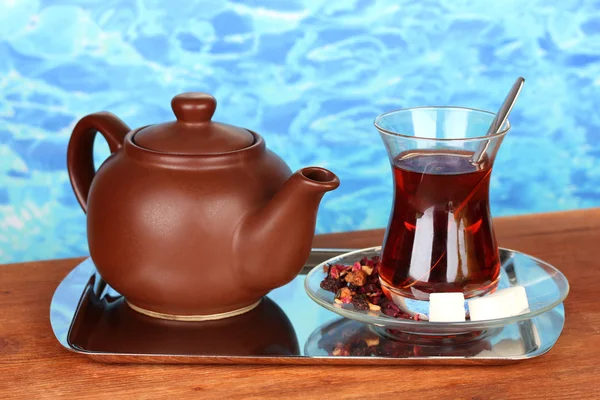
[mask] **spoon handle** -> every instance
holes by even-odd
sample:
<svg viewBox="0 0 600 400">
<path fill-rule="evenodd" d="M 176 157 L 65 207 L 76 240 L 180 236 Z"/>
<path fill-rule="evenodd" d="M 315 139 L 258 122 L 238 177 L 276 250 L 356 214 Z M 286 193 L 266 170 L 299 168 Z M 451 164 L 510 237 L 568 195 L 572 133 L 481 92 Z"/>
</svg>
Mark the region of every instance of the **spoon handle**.
<svg viewBox="0 0 600 400">
<path fill-rule="evenodd" d="M 508 116 L 512 109 L 522 89 L 525 79 L 519 76 L 516 80 L 497 113 L 488 130 L 486 135 L 491 135 L 497 133 L 502 127 L 506 121 Z"/>
<path fill-rule="evenodd" d="M 486 134 L 486 136 L 492 135 L 498 133 L 506 121 L 520 93 L 524 83 L 524 78 L 520 77 L 516 79 L 516 80 L 501 106 L 490 126 Z M 481 142 L 475 153 L 472 155 L 472 162 L 477 164 L 480 163 L 490 143 L 489 139 Z"/>
</svg>

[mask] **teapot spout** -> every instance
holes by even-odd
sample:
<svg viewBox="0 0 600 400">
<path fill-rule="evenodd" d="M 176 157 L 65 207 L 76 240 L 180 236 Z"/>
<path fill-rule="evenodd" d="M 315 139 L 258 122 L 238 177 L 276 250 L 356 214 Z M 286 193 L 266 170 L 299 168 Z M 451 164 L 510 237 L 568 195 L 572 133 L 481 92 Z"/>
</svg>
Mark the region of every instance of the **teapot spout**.
<svg viewBox="0 0 600 400">
<path fill-rule="evenodd" d="M 306 167 L 294 173 L 266 206 L 247 219 L 239 232 L 238 241 L 244 248 L 239 253 L 244 259 L 238 261 L 248 282 L 258 283 L 259 287 L 253 286 L 258 290 L 269 290 L 283 285 L 294 279 L 301 270 L 310 254 L 315 228 L 318 208 L 324 194 L 337 188 L 340 183 L 339 178 L 329 170 L 317 167 Z"/>
</svg>

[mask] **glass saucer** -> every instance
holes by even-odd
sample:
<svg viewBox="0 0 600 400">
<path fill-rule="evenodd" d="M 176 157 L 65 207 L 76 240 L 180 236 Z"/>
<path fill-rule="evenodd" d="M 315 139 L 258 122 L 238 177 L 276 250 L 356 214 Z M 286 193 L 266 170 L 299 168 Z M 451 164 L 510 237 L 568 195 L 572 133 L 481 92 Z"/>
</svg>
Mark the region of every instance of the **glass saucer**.
<svg viewBox="0 0 600 400">
<path fill-rule="evenodd" d="M 338 304 L 334 302 L 334 293 L 321 289 L 320 284 L 325 277 L 324 266 L 328 264 L 336 264 L 351 265 L 365 257 L 380 256 L 381 246 L 354 251 L 332 258 L 316 266 L 310 271 L 305 280 L 305 289 L 309 297 L 318 304 L 325 308 L 346 318 L 396 331 L 424 334 L 461 334 L 476 331 L 483 331 L 530 319 L 554 308 L 563 302 L 569 292 L 569 285 L 565 276 L 557 269 L 545 262 L 520 252 L 508 249 L 500 248 L 501 270 L 498 289 L 514 286 L 523 286 L 526 290 L 529 306 L 528 310 L 518 315 L 504 318 L 479 321 L 449 322 L 431 322 L 423 320 L 405 319 L 389 317 L 379 312 L 355 310 L 353 304 Z"/>
</svg>

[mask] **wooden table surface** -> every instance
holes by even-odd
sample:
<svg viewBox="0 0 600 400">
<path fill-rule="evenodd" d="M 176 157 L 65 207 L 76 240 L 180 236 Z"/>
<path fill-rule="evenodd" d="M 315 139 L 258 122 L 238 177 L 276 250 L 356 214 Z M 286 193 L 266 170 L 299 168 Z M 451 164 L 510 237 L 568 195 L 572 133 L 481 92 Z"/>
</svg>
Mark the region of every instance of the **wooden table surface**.
<svg viewBox="0 0 600 400">
<path fill-rule="evenodd" d="M 565 303 L 566 323 L 562 336 L 552 351 L 538 358 L 509 366 L 463 367 L 427 366 L 415 367 L 290 366 L 114 365 L 96 363 L 83 356 L 68 352 L 55 340 L 49 321 L 49 306 L 53 292 L 61 280 L 82 258 L 36 262 L 0 266 L 0 398 L 7 398 L 173 398 L 190 397 L 231 399 L 272 398 L 327 398 L 344 399 L 373 398 L 373 394 L 382 399 L 416 399 L 427 398 L 496 399 L 517 398 L 540 399 L 589 399 L 600 398 L 600 272 L 596 251 L 600 248 L 600 208 L 570 212 L 533 215 L 497 219 L 495 225 L 500 245 L 525 252 L 550 262 L 565 273 L 571 284 L 571 292 Z M 364 247 L 381 244 L 382 231 L 369 231 L 320 236 L 315 239 L 315 247 Z"/>
</svg>

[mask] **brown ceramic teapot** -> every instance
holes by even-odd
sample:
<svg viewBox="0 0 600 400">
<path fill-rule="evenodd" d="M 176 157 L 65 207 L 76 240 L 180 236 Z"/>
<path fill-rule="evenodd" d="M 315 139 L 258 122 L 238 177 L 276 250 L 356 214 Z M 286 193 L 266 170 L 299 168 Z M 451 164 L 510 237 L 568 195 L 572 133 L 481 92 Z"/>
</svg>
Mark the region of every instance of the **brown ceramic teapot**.
<svg viewBox="0 0 600 400">
<path fill-rule="evenodd" d="M 253 308 L 272 289 L 287 283 L 298 274 L 310 253 L 319 203 L 324 193 L 339 187 L 339 180 L 331 171 L 316 167 L 304 168 L 293 174 L 283 160 L 266 148 L 263 138 L 252 131 L 211 121 L 217 103 L 212 96 L 200 93 L 187 93 L 176 96 L 171 103 L 177 120 L 132 130 L 116 116 L 105 112 L 88 115 L 80 120 L 74 128 L 68 147 L 68 168 L 74 192 L 87 215 L 88 242 L 91 257 L 104 280 L 125 297 L 133 309 L 151 316 L 173 319 L 213 319 L 240 314 Z M 93 143 L 97 131 L 107 140 L 112 153 L 96 172 L 93 162 Z"/>
</svg>

